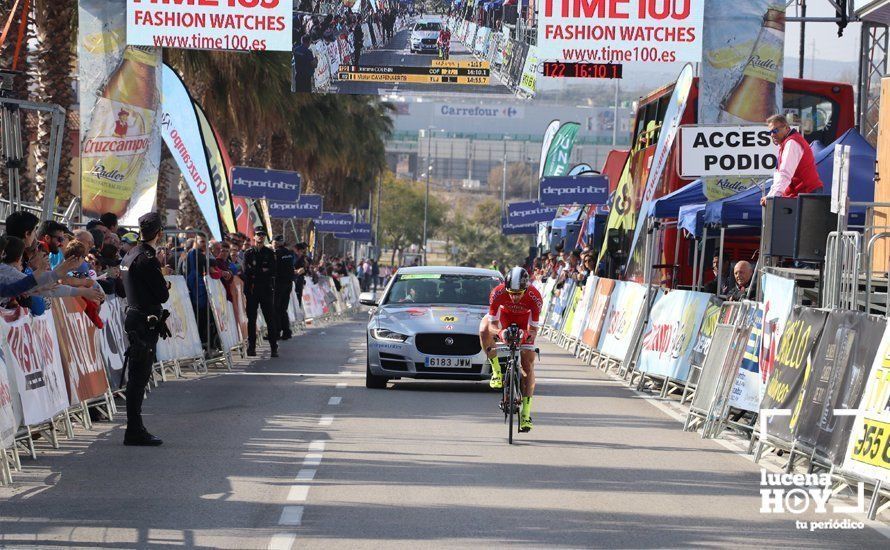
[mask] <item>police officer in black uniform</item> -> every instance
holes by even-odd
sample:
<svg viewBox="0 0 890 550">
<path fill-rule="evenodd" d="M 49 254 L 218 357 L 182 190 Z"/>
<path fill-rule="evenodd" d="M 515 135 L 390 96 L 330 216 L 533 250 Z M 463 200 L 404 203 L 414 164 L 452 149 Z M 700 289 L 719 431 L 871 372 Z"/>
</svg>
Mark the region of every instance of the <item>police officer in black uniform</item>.
<svg viewBox="0 0 890 550">
<path fill-rule="evenodd" d="M 244 253 L 244 271 L 243 276 L 248 322 L 248 356 L 256 356 L 256 325 L 258 308 L 262 309 L 263 316 L 266 321 L 272 357 L 278 357 L 277 345 L 278 333 L 278 320 L 275 308 L 275 300 L 276 260 L 274 252 L 265 246 L 266 234 L 264 227 L 259 226 L 254 229 L 254 246 Z"/>
<path fill-rule="evenodd" d="M 294 273 L 294 254 L 286 245 L 283 235 L 276 235 L 273 240 L 273 247 L 276 259 L 275 308 L 278 315 L 278 328 L 281 334 L 279 339 L 288 341 L 292 336 L 288 308 L 292 289 Z"/>
<path fill-rule="evenodd" d="M 126 395 L 127 425 L 123 445 L 140 446 L 157 446 L 162 444 L 162 440 L 147 431 L 142 422 L 141 412 L 145 389 L 150 377 L 155 357 L 156 346 L 160 336 L 167 337 L 169 333 L 165 322 L 167 315 L 162 306 L 169 298 L 169 283 L 164 279 L 155 249 L 162 233 L 161 219 L 157 213 L 148 213 L 139 218 L 140 242 L 128 252 L 123 261 L 123 280 L 128 306 L 125 319 L 125 328 L 129 341 L 127 353 L 127 377 Z"/>
</svg>

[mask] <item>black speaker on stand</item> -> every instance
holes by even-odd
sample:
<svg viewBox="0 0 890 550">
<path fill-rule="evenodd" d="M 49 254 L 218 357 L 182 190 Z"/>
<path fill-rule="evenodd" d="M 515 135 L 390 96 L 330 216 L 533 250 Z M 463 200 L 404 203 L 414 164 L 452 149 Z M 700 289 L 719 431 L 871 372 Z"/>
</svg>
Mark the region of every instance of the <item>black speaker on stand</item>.
<svg viewBox="0 0 890 550">
<path fill-rule="evenodd" d="M 763 235 L 764 251 L 766 256 L 779 256 L 807 262 L 824 262 L 828 234 L 837 228 L 837 215 L 830 211 L 831 197 L 827 195 L 815 194 L 805 194 L 794 198 L 772 197 L 767 199 Z"/>
</svg>

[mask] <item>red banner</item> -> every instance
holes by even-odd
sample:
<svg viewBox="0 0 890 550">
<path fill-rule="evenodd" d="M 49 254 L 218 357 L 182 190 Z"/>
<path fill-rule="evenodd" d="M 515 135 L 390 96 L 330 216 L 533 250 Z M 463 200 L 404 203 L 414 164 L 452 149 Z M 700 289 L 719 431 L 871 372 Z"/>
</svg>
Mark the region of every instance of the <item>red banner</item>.
<svg viewBox="0 0 890 550">
<path fill-rule="evenodd" d="M 105 371 L 105 364 L 100 352 L 102 333 L 85 314 L 85 302 L 80 298 L 62 298 L 53 300 L 58 343 L 67 382 L 69 398 L 72 404 L 99 397 L 108 390 L 108 383 Z"/>
</svg>

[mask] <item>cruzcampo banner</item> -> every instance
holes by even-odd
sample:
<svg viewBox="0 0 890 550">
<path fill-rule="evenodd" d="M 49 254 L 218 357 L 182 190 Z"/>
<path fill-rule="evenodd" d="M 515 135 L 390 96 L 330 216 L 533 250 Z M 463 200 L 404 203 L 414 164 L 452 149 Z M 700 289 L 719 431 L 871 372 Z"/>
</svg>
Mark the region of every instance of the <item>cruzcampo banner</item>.
<svg viewBox="0 0 890 550">
<path fill-rule="evenodd" d="M 539 179 L 543 176 L 547 155 L 554 137 L 559 129 L 561 122 L 558 120 L 553 120 L 548 126 L 544 134 L 543 139 L 539 168 Z"/>
<path fill-rule="evenodd" d="M 229 179 L 229 173 L 226 167 L 219 139 L 215 130 L 208 120 L 206 114 L 201 106 L 196 101 L 193 105 L 198 118 L 211 178 L 220 219 L 225 231 L 230 233 L 237 232 L 237 226 Z"/>
<path fill-rule="evenodd" d="M 890 485 L 890 407 L 890 332 L 890 325 L 885 330 L 878 351 L 865 377 L 866 383 L 858 412 L 852 425 L 846 451 L 843 469 L 869 479 L 878 480 Z"/>
<path fill-rule="evenodd" d="M 140 216 L 154 209 L 161 152 L 159 117 L 161 78 L 161 48 L 127 46 L 125 0 L 79 0 L 77 55 L 78 59 L 78 89 L 80 116 L 80 194 L 84 218 L 96 217 L 108 211 L 119 215 L 121 225 L 137 225 Z"/>
<path fill-rule="evenodd" d="M 836 410 L 855 410 L 859 408 L 868 373 L 877 354 L 887 324 L 885 320 L 859 312 L 834 310 L 830 312 L 813 357 L 812 369 L 808 376 L 796 439 L 814 448 L 833 463 L 839 467 L 846 451 L 854 417 L 835 413 Z"/>
<path fill-rule="evenodd" d="M 648 325 L 643 334 L 641 349 L 637 365 L 639 371 L 676 380 L 684 381 L 688 378 L 689 368 L 689 358 L 695 338 L 698 333 L 712 295 L 706 293 L 676 290 L 665 295 L 653 305 Z"/>
<path fill-rule="evenodd" d="M 811 370 L 814 349 L 824 327 L 826 316 L 825 312 L 801 306 L 795 306 L 788 320 L 778 346 L 774 367 L 774 371 L 770 377 L 764 398 L 761 404 L 760 414 L 764 415 L 765 409 L 783 409 L 792 411 L 790 415 L 771 414 L 767 419 L 768 435 L 787 442 L 791 441 L 799 423 L 807 378 Z"/>
<path fill-rule="evenodd" d="M 707 0 L 704 12 L 703 51 L 698 100 L 698 124 L 749 124 L 762 125 L 768 117 L 781 112 L 782 102 L 785 25 L 785 3 L 778 0 L 751 0 L 744 2 L 729 0 Z M 757 178 L 738 176 L 704 177 L 704 195 L 711 201 L 731 196 L 755 184 Z"/>
<path fill-rule="evenodd" d="M 560 127 L 554 136 L 544 161 L 542 177 L 555 176 L 562 176 L 567 174 L 569 169 L 570 159 L 574 144 L 575 138 L 580 128 L 580 124 L 575 122 L 567 122 Z"/>
<path fill-rule="evenodd" d="M 161 132 L 167 146 L 177 163 L 184 178 L 188 185 L 211 232 L 212 238 L 222 241 L 222 230 L 210 168 L 198 117 L 193 100 L 179 74 L 165 63 L 163 69 L 163 82 Z"/>
<path fill-rule="evenodd" d="M 635 258 L 635 252 L 645 225 L 645 218 L 648 214 L 650 205 L 660 184 L 668 164 L 668 160 L 673 149 L 673 144 L 678 132 L 681 120 L 686 109 L 687 100 L 692 89 L 694 71 L 691 64 L 686 64 L 681 71 L 674 86 L 671 96 L 663 117 L 657 144 L 654 153 L 638 211 L 634 234 L 628 253 L 629 261 L 637 266 L 638 271 L 642 264 L 642 246 Z"/>
</svg>

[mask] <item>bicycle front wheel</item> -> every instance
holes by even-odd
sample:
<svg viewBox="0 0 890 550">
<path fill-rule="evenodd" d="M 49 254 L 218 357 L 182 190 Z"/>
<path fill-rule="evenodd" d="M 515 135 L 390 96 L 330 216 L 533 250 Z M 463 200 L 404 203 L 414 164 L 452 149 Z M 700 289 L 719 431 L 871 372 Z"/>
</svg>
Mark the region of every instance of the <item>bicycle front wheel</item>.
<svg viewBox="0 0 890 550">
<path fill-rule="evenodd" d="M 507 390 L 508 394 L 507 402 L 509 411 L 508 432 L 508 440 L 509 444 L 513 444 L 514 416 L 519 416 L 515 414 L 515 401 L 516 397 L 515 390 L 516 386 L 514 380 L 514 370 L 512 362 L 508 366 L 509 380 L 505 380 L 505 388 L 510 388 Z"/>
</svg>

